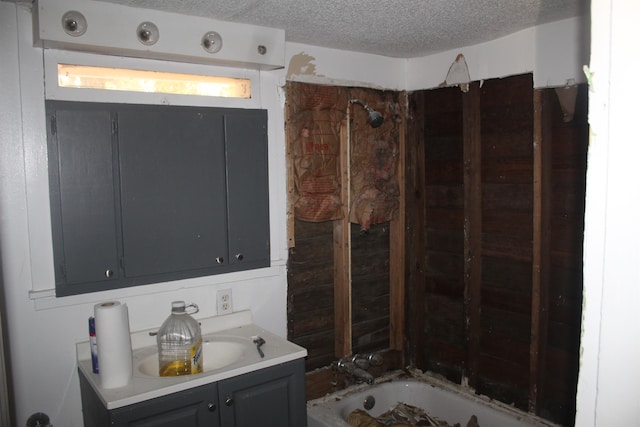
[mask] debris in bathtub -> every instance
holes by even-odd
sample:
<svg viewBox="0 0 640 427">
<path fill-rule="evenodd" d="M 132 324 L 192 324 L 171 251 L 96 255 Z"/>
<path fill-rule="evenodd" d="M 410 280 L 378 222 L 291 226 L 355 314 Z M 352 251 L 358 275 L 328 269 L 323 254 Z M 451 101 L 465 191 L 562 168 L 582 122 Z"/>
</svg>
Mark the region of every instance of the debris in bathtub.
<svg viewBox="0 0 640 427">
<path fill-rule="evenodd" d="M 428 414 L 423 409 L 410 405 L 402 403 L 398 403 L 394 408 L 377 417 L 373 417 L 367 412 L 361 409 L 356 409 L 349 414 L 347 421 L 352 427 L 394 427 L 423 426 L 446 427 L 460 427 L 459 422 L 452 426 L 446 422 Z M 475 415 L 473 415 L 465 427 L 480 427 L 478 423 Z"/>
</svg>

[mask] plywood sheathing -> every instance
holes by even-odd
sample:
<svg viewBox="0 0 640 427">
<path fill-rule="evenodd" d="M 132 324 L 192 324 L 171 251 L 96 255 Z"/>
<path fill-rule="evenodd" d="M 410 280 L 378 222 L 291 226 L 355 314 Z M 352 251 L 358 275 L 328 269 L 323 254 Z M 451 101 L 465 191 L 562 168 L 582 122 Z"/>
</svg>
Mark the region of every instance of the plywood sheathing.
<svg viewBox="0 0 640 427">
<path fill-rule="evenodd" d="M 409 121 L 407 168 L 407 232 L 409 336 L 413 359 L 419 368 L 435 372 L 478 392 L 568 426 L 574 424 L 576 379 L 578 371 L 582 277 L 582 250 L 586 148 L 588 143 L 587 86 L 579 87 L 574 119 L 568 123 L 553 88 L 534 92 L 531 79 L 523 75 L 483 82 L 481 86 L 474 82 L 466 94 L 453 87 L 413 93 L 410 104 L 415 121 Z"/>
</svg>

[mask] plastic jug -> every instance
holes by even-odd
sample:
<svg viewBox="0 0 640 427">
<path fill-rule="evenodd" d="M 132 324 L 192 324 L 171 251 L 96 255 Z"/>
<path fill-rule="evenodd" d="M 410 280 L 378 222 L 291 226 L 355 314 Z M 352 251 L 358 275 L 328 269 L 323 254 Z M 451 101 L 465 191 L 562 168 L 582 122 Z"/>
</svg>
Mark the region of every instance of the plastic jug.
<svg viewBox="0 0 640 427">
<path fill-rule="evenodd" d="M 199 323 L 190 315 L 198 312 L 198 307 L 194 304 L 185 305 L 185 301 L 173 301 L 171 315 L 165 320 L 158 332 L 157 338 L 160 376 L 179 376 L 199 373 L 203 372 L 202 355 L 202 339 Z"/>
</svg>

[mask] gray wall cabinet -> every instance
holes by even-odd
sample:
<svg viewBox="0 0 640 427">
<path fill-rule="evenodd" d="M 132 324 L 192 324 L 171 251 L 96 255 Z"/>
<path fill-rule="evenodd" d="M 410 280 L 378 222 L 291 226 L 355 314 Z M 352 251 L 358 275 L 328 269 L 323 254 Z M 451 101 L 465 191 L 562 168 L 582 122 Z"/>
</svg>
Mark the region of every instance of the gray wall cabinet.
<svg viewBox="0 0 640 427">
<path fill-rule="evenodd" d="M 232 378 L 112 410 L 107 410 L 84 376 L 83 372 L 79 370 L 84 423 L 85 427 L 205 427 L 258 427 L 303 427 L 307 425 L 303 359 L 296 360 Z"/>
<path fill-rule="evenodd" d="M 56 287 L 56 296 L 62 296 L 122 287 L 270 266 L 269 229 L 267 111 L 192 107 L 133 105 L 47 101 L 50 194 Z"/>
</svg>

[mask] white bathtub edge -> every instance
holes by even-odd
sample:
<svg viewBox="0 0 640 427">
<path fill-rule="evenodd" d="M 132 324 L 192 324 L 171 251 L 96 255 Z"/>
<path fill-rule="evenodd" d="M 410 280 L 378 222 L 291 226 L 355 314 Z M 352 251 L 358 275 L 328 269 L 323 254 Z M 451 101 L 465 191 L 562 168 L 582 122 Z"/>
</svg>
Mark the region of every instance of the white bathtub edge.
<svg viewBox="0 0 640 427">
<path fill-rule="evenodd" d="M 377 378 L 375 384 L 370 386 L 365 384 L 353 386 L 307 402 L 308 427 L 350 427 L 335 409 L 341 400 L 359 393 L 365 394 L 368 389 L 390 382 L 400 382 L 404 381 L 425 383 L 434 387 L 488 407 L 492 409 L 519 419 L 523 426 L 542 427 L 561 427 L 552 422 L 522 411 L 512 406 L 492 399 L 483 395 L 477 395 L 471 390 L 437 377 L 431 374 L 411 369 L 409 376 L 406 371 L 396 371 Z"/>
</svg>

